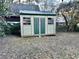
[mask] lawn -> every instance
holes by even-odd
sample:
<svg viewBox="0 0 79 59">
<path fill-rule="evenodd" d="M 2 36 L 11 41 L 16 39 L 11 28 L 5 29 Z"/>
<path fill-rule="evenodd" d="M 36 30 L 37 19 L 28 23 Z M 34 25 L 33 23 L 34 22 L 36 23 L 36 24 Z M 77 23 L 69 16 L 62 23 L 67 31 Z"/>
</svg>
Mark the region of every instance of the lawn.
<svg viewBox="0 0 79 59">
<path fill-rule="evenodd" d="M 79 33 L 57 33 L 56 36 L 45 36 L 40 38 L 38 37 L 31 37 L 23 38 L 15 36 L 8 36 L 0 39 L 0 59 L 79 59 Z"/>
</svg>

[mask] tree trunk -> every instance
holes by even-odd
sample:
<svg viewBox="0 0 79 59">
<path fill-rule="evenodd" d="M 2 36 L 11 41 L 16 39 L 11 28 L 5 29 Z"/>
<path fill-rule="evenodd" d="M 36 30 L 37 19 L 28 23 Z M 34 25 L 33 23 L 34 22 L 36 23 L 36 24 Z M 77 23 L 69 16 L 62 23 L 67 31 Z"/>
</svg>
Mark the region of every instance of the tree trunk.
<svg viewBox="0 0 79 59">
<path fill-rule="evenodd" d="M 69 31 L 69 27 L 68 22 L 66 17 L 62 12 L 62 16 L 63 16 L 65 21 L 66 27 L 67 28 L 66 31 Z"/>
</svg>

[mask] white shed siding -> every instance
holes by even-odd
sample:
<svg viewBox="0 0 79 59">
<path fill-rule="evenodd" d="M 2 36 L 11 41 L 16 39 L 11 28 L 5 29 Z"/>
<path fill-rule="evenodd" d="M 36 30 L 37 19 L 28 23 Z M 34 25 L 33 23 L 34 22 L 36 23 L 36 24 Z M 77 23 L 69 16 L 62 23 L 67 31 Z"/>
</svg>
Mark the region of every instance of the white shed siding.
<svg viewBox="0 0 79 59">
<path fill-rule="evenodd" d="M 31 20 L 32 28 L 32 35 L 34 35 L 34 19 L 33 18 L 35 17 L 31 16 Z"/>
<path fill-rule="evenodd" d="M 23 31 L 24 36 L 32 35 L 32 26 L 30 25 L 24 25 L 23 28 L 24 26 Z"/>
<path fill-rule="evenodd" d="M 56 21 L 57 17 L 55 15 L 54 20 L 54 34 L 56 34 Z"/>
<path fill-rule="evenodd" d="M 48 18 L 46 17 L 45 28 L 46 32 L 46 36 L 48 33 Z"/>
<path fill-rule="evenodd" d="M 48 25 L 48 34 L 54 34 L 55 30 L 54 29 L 54 25 Z"/>
<path fill-rule="evenodd" d="M 51 16 L 53 17 L 49 16 L 47 18 L 47 34 L 56 34 L 56 16 Z M 48 18 L 54 18 L 54 24 L 48 24 Z"/>
<path fill-rule="evenodd" d="M 23 18 L 21 14 L 20 16 L 20 23 L 21 35 L 21 36 L 25 35 L 23 33 L 23 29 L 22 20 Z"/>
<path fill-rule="evenodd" d="M 21 36 L 31 36 L 32 34 L 32 20 L 31 16 L 23 15 L 20 16 L 21 20 L 20 19 L 21 27 Z M 23 25 L 23 17 L 29 17 L 31 20 L 31 25 Z"/>
</svg>

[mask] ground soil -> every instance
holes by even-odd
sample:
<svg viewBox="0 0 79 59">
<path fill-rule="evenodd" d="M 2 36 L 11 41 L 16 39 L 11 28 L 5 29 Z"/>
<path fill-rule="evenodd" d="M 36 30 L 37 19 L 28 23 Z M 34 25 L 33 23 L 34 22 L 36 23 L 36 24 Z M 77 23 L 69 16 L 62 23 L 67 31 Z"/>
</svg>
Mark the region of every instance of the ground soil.
<svg viewBox="0 0 79 59">
<path fill-rule="evenodd" d="M 45 36 L 40 38 L 38 37 L 32 37 L 22 38 L 17 36 L 13 36 L 11 35 L 12 36 L 7 36 L 3 38 L 0 38 L 0 59 L 79 59 L 79 33 L 57 33 L 56 36 Z"/>
</svg>

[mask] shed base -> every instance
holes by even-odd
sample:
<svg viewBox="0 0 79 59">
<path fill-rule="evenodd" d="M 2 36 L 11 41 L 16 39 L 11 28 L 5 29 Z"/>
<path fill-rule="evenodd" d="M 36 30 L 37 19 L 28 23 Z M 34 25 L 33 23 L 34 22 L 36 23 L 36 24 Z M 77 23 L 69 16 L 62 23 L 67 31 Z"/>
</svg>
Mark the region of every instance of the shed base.
<svg viewBox="0 0 79 59">
<path fill-rule="evenodd" d="M 25 36 L 20 36 L 25 38 L 26 36 L 26 38 L 31 37 L 39 37 L 39 35 L 29 35 Z M 56 36 L 56 34 L 42 34 L 41 37 L 46 36 Z"/>
</svg>

